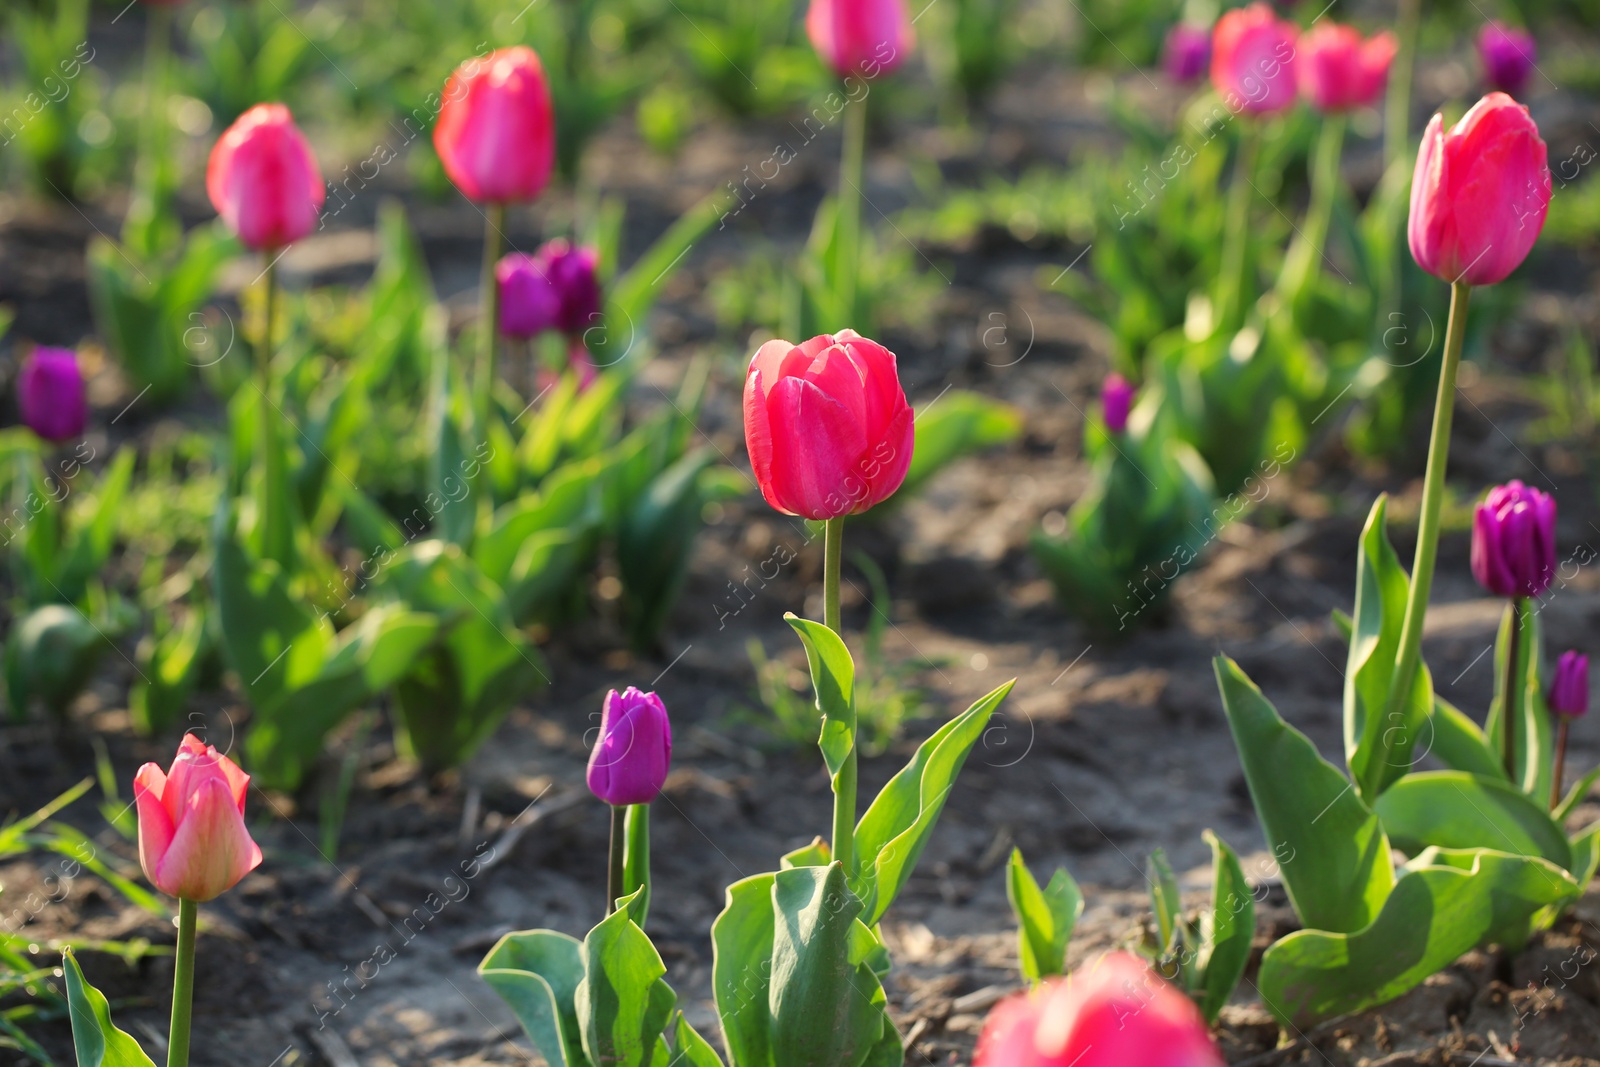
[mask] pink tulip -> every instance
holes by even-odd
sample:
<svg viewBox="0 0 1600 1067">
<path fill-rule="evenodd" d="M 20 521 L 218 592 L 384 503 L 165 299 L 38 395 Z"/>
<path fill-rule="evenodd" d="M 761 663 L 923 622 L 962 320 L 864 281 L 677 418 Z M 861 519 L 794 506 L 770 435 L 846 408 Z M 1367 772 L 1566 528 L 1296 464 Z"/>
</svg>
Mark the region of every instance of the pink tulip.
<svg viewBox="0 0 1600 1067">
<path fill-rule="evenodd" d="M 1297 30 L 1293 23 L 1277 19 L 1270 6 L 1259 1 L 1246 7 L 1228 11 L 1218 21 L 1213 31 L 1211 77 L 1214 86 L 1230 108 L 1252 114 L 1269 113 L 1293 106 L 1296 90 L 1295 74 Z"/>
<path fill-rule="evenodd" d="M 1522 92 L 1532 71 L 1536 69 L 1537 47 L 1534 37 L 1525 31 L 1498 21 L 1490 21 L 1482 27 L 1477 38 L 1477 47 L 1486 80 L 1491 87 L 1515 96 Z"/>
<path fill-rule="evenodd" d="M 1398 48 L 1394 35 L 1384 31 L 1365 41 L 1354 28 L 1329 22 L 1320 22 L 1300 38 L 1296 67 L 1300 93 L 1322 112 L 1340 112 L 1366 106 L 1376 101 L 1384 93 L 1390 65 Z"/>
<path fill-rule="evenodd" d="M 618 807 L 652 802 L 659 794 L 669 772 L 672 746 L 670 719 L 663 702 L 655 692 L 643 692 L 631 686 L 621 693 L 611 689 L 604 701 L 599 734 L 588 764 L 586 779 L 591 792 L 606 803 Z"/>
<path fill-rule="evenodd" d="M 1552 191 L 1546 146 L 1526 109 L 1504 93 L 1494 92 L 1481 99 L 1446 133 L 1440 114 L 1433 117 L 1422 139 L 1412 184 L 1408 236 L 1412 255 L 1424 270 L 1447 281 L 1489 286 L 1506 278 L 1526 257 L 1542 231 Z"/>
<path fill-rule="evenodd" d="M 449 178 L 465 196 L 478 203 L 506 203 L 536 199 L 549 181 L 555 150 L 555 127 L 552 100 L 540 60 L 531 49 L 520 45 L 466 61 L 452 73 L 446 84 L 433 142 Z"/>
<path fill-rule="evenodd" d="M 905 478 L 913 448 L 913 415 L 898 377 L 894 353 L 850 329 L 834 335 L 819 335 L 798 346 L 779 340 L 767 341 L 752 358 L 744 389 L 745 439 L 756 479 L 767 502 L 781 512 L 821 520 L 865 511 L 892 495 Z"/>
<path fill-rule="evenodd" d="M 244 113 L 222 136 L 211 153 L 207 171 L 207 189 L 212 205 L 248 248 L 272 251 L 286 246 L 312 232 L 326 197 L 323 180 L 309 144 L 294 123 L 290 110 L 281 104 L 261 104 Z"/>
<path fill-rule="evenodd" d="M 1112 952 L 1068 978 L 1050 981 L 1035 991 L 1004 1000 L 992 1010 L 978 1043 L 972 1067 L 1224 1067 L 1224 1061 L 1209 1036 L 1203 1017 L 1190 998 L 1155 975 L 1141 959 L 1127 952 Z"/>
<path fill-rule="evenodd" d="M 1165 39 L 1163 50 L 1163 69 L 1174 82 L 1185 83 L 1198 79 L 1205 71 L 1210 54 L 1211 45 L 1210 32 L 1206 27 L 1189 23 L 1178 23 L 1173 26 Z"/>
<path fill-rule="evenodd" d="M 809 38 L 819 56 L 842 78 L 857 76 L 868 80 L 893 71 L 910 52 L 914 39 L 905 0 L 812 0 L 806 17 L 806 27 Z"/>
<path fill-rule="evenodd" d="M 40 347 L 33 350 L 24 362 L 17 383 L 18 404 L 23 422 L 44 441 L 59 442 L 79 436 L 85 428 L 88 413 L 85 382 L 75 354 L 71 349 Z"/>
<path fill-rule="evenodd" d="M 186 734 L 168 773 L 152 762 L 144 765 L 135 776 L 134 791 L 138 815 L 140 863 L 149 881 L 165 894 L 185 900 L 205 903 L 231 888 L 260 863 L 263 855 L 245 827 L 243 815 L 249 779 L 231 760 L 192 735 Z"/>
</svg>

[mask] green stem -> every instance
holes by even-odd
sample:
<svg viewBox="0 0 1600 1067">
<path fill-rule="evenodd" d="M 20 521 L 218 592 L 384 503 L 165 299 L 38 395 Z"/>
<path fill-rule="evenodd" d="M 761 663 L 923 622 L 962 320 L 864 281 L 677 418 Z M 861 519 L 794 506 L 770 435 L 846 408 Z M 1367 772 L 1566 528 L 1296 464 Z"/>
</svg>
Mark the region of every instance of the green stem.
<svg viewBox="0 0 1600 1067">
<path fill-rule="evenodd" d="M 259 398 L 259 433 L 263 462 L 263 479 L 258 520 L 261 532 L 260 542 L 264 556 L 287 565 L 289 545 L 285 543 L 286 516 L 278 514 L 283 501 L 278 491 L 284 480 L 284 459 L 275 403 L 272 398 L 271 364 L 278 293 L 276 265 L 277 251 L 268 249 L 265 254 L 270 258 L 265 273 L 264 318 L 262 339 L 257 351 L 256 369 Z"/>
<path fill-rule="evenodd" d="M 1220 330 L 1233 330 L 1242 321 L 1249 265 L 1249 248 L 1256 235 L 1250 232 L 1248 224 L 1251 198 L 1254 191 L 1253 176 L 1260 143 L 1260 130 L 1255 122 L 1245 120 L 1241 131 L 1239 147 L 1226 210 L 1226 228 L 1220 274 L 1222 289 L 1218 303 L 1216 323 Z"/>
<path fill-rule="evenodd" d="M 1386 169 L 1404 158 L 1410 149 L 1410 110 L 1414 65 L 1420 26 L 1421 0 L 1399 0 L 1396 30 L 1398 49 L 1391 70 L 1387 88 L 1384 157 Z"/>
<path fill-rule="evenodd" d="M 167 1067 L 188 1067 L 190 1042 L 197 914 L 196 902 L 180 897 L 172 1008 L 169 1033 Z"/>
<path fill-rule="evenodd" d="M 498 333 L 499 295 L 495 271 L 501 252 L 506 210 L 505 204 L 490 204 L 485 214 L 486 221 L 483 259 L 480 280 L 480 327 L 475 412 L 479 421 L 479 440 L 487 440 L 496 371 L 496 342 Z"/>
<path fill-rule="evenodd" d="M 1296 302 L 1317 276 L 1326 245 L 1333 210 L 1341 184 L 1340 165 L 1347 121 L 1343 114 L 1325 116 L 1312 160 L 1310 201 L 1300 229 L 1288 254 L 1279 281 L 1279 296 L 1288 301 Z"/>
<path fill-rule="evenodd" d="M 1436 560 L 1444 486 L 1450 441 L 1456 378 L 1462 350 L 1471 286 L 1459 281 L 1452 286 L 1452 295 L 1427 465 L 1415 555 L 1395 671 L 1387 702 L 1385 722 L 1405 722 L 1405 707 L 1418 668 L 1423 625 Z"/>
<path fill-rule="evenodd" d="M 857 305 L 861 242 L 861 206 L 863 192 L 866 134 L 866 96 L 849 104 L 845 108 L 837 222 L 836 275 L 839 303 L 846 321 L 833 325 L 832 329 L 865 327 L 865 323 L 859 323 Z"/>
<path fill-rule="evenodd" d="M 1564 767 L 1570 721 L 1566 715 L 1559 715 L 1559 720 L 1550 804 L 1550 810 L 1555 811 L 1561 803 L 1564 783 Z"/>
<path fill-rule="evenodd" d="M 854 830 L 858 772 L 855 739 L 853 735 L 848 754 L 835 779 L 834 788 L 835 798 L 832 833 L 832 857 L 842 864 L 847 874 L 852 873 L 854 858 Z M 842 563 L 842 548 L 845 518 L 839 517 L 825 521 L 824 622 L 834 633 L 843 638 L 840 605 L 840 590 Z"/>
<path fill-rule="evenodd" d="M 607 894 L 605 913 L 609 917 L 615 910 L 615 902 L 621 896 L 626 895 L 623 891 L 624 875 L 624 855 L 626 843 L 626 806 L 614 805 L 611 808 Z"/>
<path fill-rule="evenodd" d="M 1507 649 L 1507 660 L 1502 698 L 1502 752 L 1508 778 L 1514 784 L 1520 784 L 1522 776 L 1517 771 L 1517 725 L 1522 716 L 1517 697 L 1518 683 L 1523 676 L 1520 668 L 1521 636 L 1526 610 L 1526 599 L 1519 596 L 1510 599 L 1510 631 Z"/>
<path fill-rule="evenodd" d="M 627 897 L 638 891 L 643 891 L 634 911 L 638 917 L 636 921 L 641 926 L 645 924 L 650 898 L 650 804 L 629 805 L 626 810 L 625 831 L 625 852 L 623 881 L 618 897 Z"/>
</svg>

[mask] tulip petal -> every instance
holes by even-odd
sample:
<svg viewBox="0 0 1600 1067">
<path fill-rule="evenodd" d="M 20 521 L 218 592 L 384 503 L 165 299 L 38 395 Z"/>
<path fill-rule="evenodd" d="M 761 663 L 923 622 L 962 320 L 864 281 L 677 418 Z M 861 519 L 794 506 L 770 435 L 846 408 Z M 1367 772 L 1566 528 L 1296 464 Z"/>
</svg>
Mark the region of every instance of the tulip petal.
<svg viewBox="0 0 1600 1067">
<path fill-rule="evenodd" d="M 770 389 L 783 375 L 782 367 L 787 356 L 797 347 L 786 341 L 775 339 L 762 344 L 753 357 L 747 375 L 747 381 L 758 373 L 763 384 L 762 394 L 763 398 Z"/>
<path fill-rule="evenodd" d="M 175 832 L 175 825 L 163 802 L 163 794 L 167 785 L 167 777 L 158 765 L 146 762 L 137 773 L 134 780 L 134 796 L 138 817 L 138 843 L 141 866 L 149 880 L 155 884 L 155 874 L 171 845 Z"/>
<path fill-rule="evenodd" d="M 251 838 L 226 782 L 219 778 L 208 778 L 200 783 L 189 799 L 169 848 L 159 863 L 152 881 L 169 895 L 200 902 L 210 901 L 233 886 L 261 862 L 262 852 Z"/>
<path fill-rule="evenodd" d="M 781 502 L 780 510 L 814 519 L 832 518 L 849 513 L 868 491 L 863 478 L 854 470 L 867 445 L 862 426 L 850 417 L 848 409 L 810 382 L 787 376 L 769 392 L 767 406 L 774 448 L 770 475 L 774 493 Z"/>
</svg>

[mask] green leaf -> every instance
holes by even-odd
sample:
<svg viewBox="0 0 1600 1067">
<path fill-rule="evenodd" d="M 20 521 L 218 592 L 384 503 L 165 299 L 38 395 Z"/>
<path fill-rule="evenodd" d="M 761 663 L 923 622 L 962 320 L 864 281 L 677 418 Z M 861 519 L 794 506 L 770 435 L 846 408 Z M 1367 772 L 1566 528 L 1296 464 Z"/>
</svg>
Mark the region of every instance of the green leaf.
<svg viewBox="0 0 1600 1067">
<path fill-rule="evenodd" d="M 828 771 L 835 781 L 854 745 L 856 718 L 854 699 L 854 664 L 847 647 L 839 636 L 823 624 L 800 618 L 792 613 L 786 613 L 784 617 L 800 638 L 806 651 L 818 708 L 822 716 L 822 728 L 819 743 Z"/>
<path fill-rule="evenodd" d="M 1395 882 L 1387 840 L 1376 816 L 1357 798 L 1348 779 L 1319 755 L 1311 741 L 1284 721 L 1234 661 L 1220 655 L 1214 663 L 1224 706 L 1254 804 L 1296 913 L 1307 928 L 1351 934 L 1373 922 Z"/>
<path fill-rule="evenodd" d="M 57 718 L 63 718 L 74 700 L 92 677 L 94 667 L 110 645 L 105 633 L 78 608 L 61 604 L 45 604 L 15 621 L 5 646 L 4 663 L 7 693 L 13 719 L 25 718 L 29 705 L 36 700 L 44 704 Z"/>
<path fill-rule="evenodd" d="M 683 1014 L 679 1011 L 674 1029 L 674 1043 L 675 1053 L 671 1067 L 723 1067 L 723 1062 L 711 1045 L 689 1024 Z"/>
<path fill-rule="evenodd" d="M 1084 902 L 1078 886 L 1064 867 L 1056 870 L 1047 886 L 1042 890 L 1026 866 L 1020 849 L 1014 848 L 1007 869 L 1007 894 L 1019 923 L 1019 947 L 1020 969 L 1024 980 L 1036 985 L 1045 978 L 1064 974 L 1067 947 L 1074 927 L 1083 910 Z"/>
<path fill-rule="evenodd" d="M 712 925 L 713 957 L 713 990 L 730 1064 L 739 1067 L 771 1067 L 773 1058 L 769 1005 L 773 973 L 772 958 L 776 927 L 772 898 L 776 873 L 763 873 L 743 879 L 727 887 L 725 906 Z"/>
<path fill-rule="evenodd" d="M 889 780 L 861 818 L 855 832 L 859 882 L 867 909 L 865 924 L 875 926 L 903 888 L 920 857 L 957 777 L 973 746 L 981 738 L 993 713 L 1015 684 L 1014 679 L 999 686 L 943 726 L 919 746 L 912 759 Z"/>
<path fill-rule="evenodd" d="M 660 1056 L 664 1063 L 666 1047 L 662 1036 L 672 1017 L 677 997 L 662 979 L 666 969 L 651 941 L 630 917 L 631 897 L 619 902 L 619 908 L 591 930 L 580 948 L 585 975 L 575 991 L 574 1003 L 581 1030 L 583 1049 L 590 1063 L 610 1067 L 647 1067 Z"/>
<path fill-rule="evenodd" d="M 1304 1029 L 1324 1019 L 1370 1008 L 1398 997 L 1476 946 L 1509 937 L 1542 910 L 1575 899 L 1579 888 L 1566 872 L 1545 860 L 1485 850 L 1455 853 L 1430 849 L 1402 874 L 1374 922 L 1357 932 L 1338 933 L 1309 929 L 1292 933 L 1269 948 L 1263 958 L 1258 985 L 1264 1003 L 1283 1024 Z"/>
<path fill-rule="evenodd" d="M 1475 722 L 1443 698 L 1436 696 L 1429 722 L 1432 736 L 1425 736 L 1424 748 L 1450 768 L 1509 783 L 1503 762 Z"/>
<path fill-rule="evenodd" d="M 1496 641 L 1494 696 L 1483 730 L 1498 759 L 1504 762 L 1505 751 L 1503 722 L 1507 672 L 1513 672 L 1515 681 L 1510 688 L 1513 704 L 1511 713 L 1514 726 L 1515 766 L 1514 781 L 1535 800 L 1548 798 L 1551 792 L 1552 756 L 1553 747 L 1549 714 L 1545 706 L 1539 663 L 1542 646 L 1542 629 L 1538 612 L 1522 601 L 1520 611 L 1507 604 Z M 1515 665 L 1509 664 L 1511 632 L 1514 616 L 1521 620 Z"/>
<path fill-rule="evenodd" d="M 826 866 L 832 862 L 831 847 L 827 841 L 818 836 L 809 844 L 786 854 L 780 859 L 780 869 L 805 866 Z"/>
<path fill-rule="evenodd" d="M 642 929 L 647 919 L 651 893 L 650 866 L 650 811 L 648 803 L 627 806 L 625 814 L 623 885 L 623 896 L 630 898 L 631 919 Z"/>
<path fill-rule="evenodd" d="M 687 252 L 724 214 L 725 193 L 719 187 L 684 214 L 623 274 L 612 284 L 605 312 L 606 328 L 601 336 L 588 338 L 597 363 L 608 368 L 630 354 L 635 336 L 644 336 L 647 316 L 661 289 L 671 277 Z"/>
<path fill-rule="evenodd" d="M 930 478 L 962 456 L 1013 441 L 1022 433 L 1023 419 L 1018 409 L 982 394 L 961 390 L 951 390 L 930 404 L 915 419 L 913 451 L 905 479 L 891 500 L 904 500 L 915 494 Z"/>
<path fill-rule="evenodd" d="M 1600 822 L 1569 838 L 1572 860 L 1569 869 L 1580 887 L 1586 890 L 1600 868 Z"/>
<path fill-rule="evenodd" d="M 1564 833 L 1541 806 L 1511 784 L 1458 771 L 1428 771 L 1406 775 L 1379 798 L 1374 808 L 1393 844 L 1412 855 L 1429 846 L 1456 849 L 1486 848 L 1518 855 L 1540 856 L 1561 867 L 1568 868 L 1573 859 Z"/>
<path fill-rule="evenodd" d="M 1552 813 L 1552 818 L 1559 824 L 1564 824 L 1579 805 L 1585 801 L 1591 788 L 1600 777 L 1600 766 L 1597 766 L 1572 785 L 1561 805 Z"/>
<path fill-rule="evenodd" d="M 1200 941 L 1195 968 L 1200 974 L 1199 1006 L 1208 1023 L 1214 1024 L 1244 973 L 1249 960 L 1254 933 L 1254 898 L 1236 854 L 1209 828 L 1203 835 L 1213 852 L 1213 888 L 1211 908 L 1201 916 Z"/>
<path fill-rule="evenodd" d="M 1179 955 L 1183 951 L 1182 936 L 1184 926 L 1181 896 L 1174 872 L 1162 849 L 1158 848 L 1151 853 L 1146 874 L 1153 912 L 1156 919 L 1160 950 L 1163 956 Z"/>
<path fill-rule="evenodd" d="M 714 450 L 708 447 L 690 452 L 658 475 L 624 516 L 616 534 L 616 551 L 631 641 L 636 649 L 649 649 L 654 644 L 687 577 L 695 537 L 702 527 L 705 499 L 701 490 L 701 476 L 716 458 Z"/>
<path fill-rule="evenodd" d="M 159 638 L 139 648 L 144 678 L 134 681 L 129 700 L 131 716 L 140 732 L 147 736 L 163 731 L 181 715 L 198 679 L 207 648 L 207 614 L 203 607 L 192 604 L 181 622 Z"/>
<path fill-rule="evenodd" d="M 106 997 L 87 982 L 72 952 L 69 948 L 62 954 L 75 1053 L 78 1067 L 154 1067 L 153 1063 L 131 1036 L 113 1025 Z"/>
<path fill-rule="evenodd" d="M 588 1067 L 582 1052 L 582 1035 L 575 1009 L 576 989 L 584 977 L 581 942 L 567 935 L 547 929 L 506 934 L 488 953 L 477 969 L 481 977 L 510 1007 L 542 1056 L 554 1067 Z"/>
</svg>

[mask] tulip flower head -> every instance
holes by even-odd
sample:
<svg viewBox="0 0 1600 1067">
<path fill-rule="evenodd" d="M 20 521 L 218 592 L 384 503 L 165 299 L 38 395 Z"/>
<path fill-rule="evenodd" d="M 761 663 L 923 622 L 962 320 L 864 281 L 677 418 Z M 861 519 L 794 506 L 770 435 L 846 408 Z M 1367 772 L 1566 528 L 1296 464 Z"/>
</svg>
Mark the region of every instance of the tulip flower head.
<svg viewBox="0 0 1600 1067">
<path fill-rule="evenodd" d="M 1231 110 L 1254 114 L 1272 113 L 1294 105 L 1296 90 L 1296 45 L 1298 32 L 1294 24 L 1277 18 L 1270 6 L 1258 0 L 1247 7 L 1230 10 L 1219 18 L 1212 35 L 1211 77 L 1214 86 Z"/>
<path fill-rule="evenodd" d="M 1481 28 L 1477 38 L 1477 49 L 1487 83 L 1493 88 L 1514 96 L 1521 94 L 1537 62 L 1537 45 L 1531 34 L 1498 21 L 1490 21 Z"/>
<path fill-rule="evenodd" d="M 1347 111 L 1374 103 L 1384 93 L 1390 65 L 1399 47 L 1393 35 L 1385 31 L 1365 40 L 1351 27 L 1322 21 L 1300 38 L 1296 67 L 1299 90 L 1318 110 L 1326 113 Z"/>
<path fill-rule="evenodd" d="M 536 199 L 548 183 L 555 154 L 555 130 L 552 100 L 544 72 L 535 52 L 519 45 L 466 61 L 451 74 L 446 84 L 434 136 L 435 147 L 449 178 L 465 196 L 476 202 L 502 204 Z"/>
<path fill-rule="evenodd" d="M 40 346 L 32 351 L 22 366 L 17 385 L 18 404 L 23 422 L 43 440 L 59 442 L 79 436 L 85 428 L 88 413 L 85 382 L 75 353 L 69 349 Z"/>
<path fill-rule="evenodd" d="M 834 335 L 819 335 L 797 346 L 781 340 L 768 341 L 754 354 L 747 376 L 743 399 L 746 442 L 756 480 L 767 502 L 781 512 L 821 521 L 865 511 L 891 496 L 904 480 L 913 450 L 913 414 L 899 380 L 894 353 L 850 329 Z"/>
<path fill-rule="evenodd" d="M 1428 125 L 1419 150 L 1411 193 L 1408 241 L 1415 260 L 1424 270 L 1446 281 L 1478 285 L 1495 284 L 1509 275 L 1526 257 L 1542 230 L 1553 189 L 1545 144 L 1527 109 L 1502 92 L 1491 93 L 1480 100 L 1447 133 L 1437 113 Z"/>
<path fill-rule="evenodd" d="M 1587 714 L 1589 698 L 1588 655 L 1570 650 L 1560 656 L 1548 697 L 1548 704 L 1551 711 L 1568 719 L 1581 717 Z"/>
<path fill-rule="evenodd" d="M 910 52 L 914 39 L 905 0 L 812 0 L 805 20 L 808 37 L 819 56 L 842 78 L 854 76 L 869 80 L 894 71 Z"/>
<path fill-rule="evenodd" d="M 1204 74 L 1210 56 L 1211 36 L 1209 29 L 1190 23 L 1178 23 L 1168 32 L 1163 49 L 1163 69 L 1172 80 L 1179 83 L 1193 82 Z"/>
<path fill-rule="evenodd" d="M 547 243 L 540 251 L 540 257 L 551 284 L 558 296 L 559 305 L 556 326 L 568 335 L 580 335 L 598 323 L 603 300 L 598 277 L 598 253 L 594 248 L 573 246 L 566 240 L 558 238 Z"/>
<path fill-rule="evenodd" d="M 1475 578 L 1489 592 L 1504 598 L 1539 596 L 1548 588 L 1554 576 L 1556 504 L 1550 495 L 1515 480 L 1506 485 L 1493 488 L 1475 511 L 1471 550 L 1471 567 Z"/>
<path fill-rule="evenodd" d="M 186 735 L 168 772 L 153 763 L 146 763 L 135 776 L 134 791 L 138 817 L 140 863 L 149 881 L 165 894 L 185 900 L 205 903 L 231 888 L 262 861 L 262 853 L 247 831 L 243 814 L 249 779 L 232 761 L 191 734 Z"/>
<path fill-rule="evenodd" d="M 207 191 L 214 208 L 245 245 L 256 251 L 280 249 L 304 237 L 316 227 L 318 215 L 327 197 L 324 184 L 313 152 L 285 105 L 264 103 L 248 110 L 223 134 L 212 151 L 207 168 Z"/>
<path fill-rule="evenodd" d="M 1103 416 L 1107 429 L 1114 434 L 1120 434 L 1125 431 L 1135 392 L 1134 386 L 1120 373 L 1114 372 L 1105 379 L 1101 393 Z"/>
<path fill-rule="evenodd" d="M 589 759 L 587 774 L 587 785 L 598 798 L 613 806 L 651 803 L 659 793 L 669 770 L 672 743 L 670 723 L 664 704 L 657 695 L 630 687 L 620 694 L 615 689 L 608 693 L 603 706 L 599 736 Z"/>
<path fill-rule="evenodd" d="M 1224 1061 L 1210 1038 L 1203 1016 L 1189 997 L 1157 976 L 1141 959 L 1127 952 L 1111 952 L 1065 979 L 1051 980 L 1033 992 L 1014 996 L 993 1008 L 978 1043 L 972 1067 L 1224 1067 Z"/>
<path fill-rule="evenodd" d="M 502 258 L 496 266 L 496 278 L 499 289 L 500 331 L 507 336 L 526 340 L 556 326 L 561 310 L 560 297 L 548 276 L 545 265 L 539 258 L 522 253 L 511 253 Z"/>
</svg>

